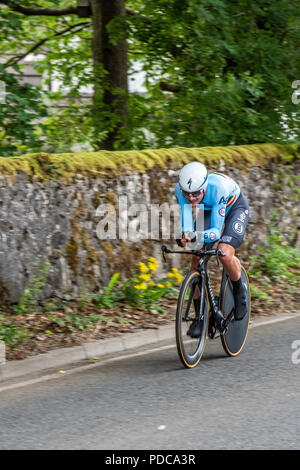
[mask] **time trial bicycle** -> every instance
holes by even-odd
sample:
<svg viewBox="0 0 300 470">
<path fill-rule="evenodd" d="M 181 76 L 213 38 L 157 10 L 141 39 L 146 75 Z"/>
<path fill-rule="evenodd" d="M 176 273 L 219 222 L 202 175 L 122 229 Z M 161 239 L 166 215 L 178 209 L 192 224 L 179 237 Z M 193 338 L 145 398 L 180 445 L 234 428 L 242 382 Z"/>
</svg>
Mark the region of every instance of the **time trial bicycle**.
<svg viewBox="0 0 300 470">
<path fill-rule="evenodd" d="M 181 285 L 176 312 L 176 341 L 178 354 L 183 365 L 188 368 L 193 368 L 199 364 L 205 348 L 207 337 L 213 339 L 218 331 L 220 335 L 223 348 L 229 356 L 237 356 L 242 350 L 246 341 L 250 321 L 251 299 L 248 274 L 242 265 L 242 281 L 248 283 L 247 313 L 242 320 L 234 320 L 235 305 L 232 284 L 224 269 L 223 270 L 219 296 L 214 296 L 207 267 L 209 259 L 213 256 L 217 256 L 217 261 L 220 256 L 226 256 L 218 249 L 210 249 L 212 244 L 204 244 L 202 250 L 170 250 L 164 244 L 161 248 L 165 262 L 165 254 L 170 253 L 185 255 L 195 255 L 199 257 L 199 264 L 197 268 L 186 275 Z M 195 320 L 200 326 L 200 337 L 192 338 L 188 333 L 191 325 Z M 198 285 L 200 293 L 199 300 L 194 299 L 195 290 Z"/>
</svg>

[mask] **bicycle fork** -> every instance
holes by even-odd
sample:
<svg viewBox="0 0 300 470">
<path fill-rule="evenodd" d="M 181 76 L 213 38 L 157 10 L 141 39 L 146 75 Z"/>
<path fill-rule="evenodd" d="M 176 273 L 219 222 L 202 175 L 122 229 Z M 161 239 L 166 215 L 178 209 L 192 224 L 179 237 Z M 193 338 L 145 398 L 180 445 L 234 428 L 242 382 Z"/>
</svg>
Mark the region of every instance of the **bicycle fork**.
<svg viewBox="0 0 300 470">
<path fill-rule="evenodd" d="M 188 304 L 186 310 L 184 319 L 186 320 L 184 321 L 189 321 L 190 319 L 188 315 L 192 301 L 193 301 L 195 310 L 195 319 L 198 321 L 202 320 L 204 312 L 204 307 L 205 291 L 203 283 L 202 284 L 200 292 L 200 297 L 196 299 L 193 298 L 194 293 L 197 286 L 197 284 L 194 284 L 191 292 Z M 200 314 L 201 311 L 201 316 Z"/>
<path fill-rule="evenodd" d="M 203 273 L 206 277 L 206 283 L 211 311 L 212 318 L 219 333 L 223 335 L 227 332 L 228 326 L 231 319 L 231 315 L 230 314 L 230 319 L 228 318 L 224 318 L 224 317 L 219 307 L 220 306 L 216 304 L 216 300 L 213 293 L 212 289 L 208 272 L 207 273 Z M 213 337 L 215 333 L 216 332 L 212 332 L 211 337 Z"/>
</svg>

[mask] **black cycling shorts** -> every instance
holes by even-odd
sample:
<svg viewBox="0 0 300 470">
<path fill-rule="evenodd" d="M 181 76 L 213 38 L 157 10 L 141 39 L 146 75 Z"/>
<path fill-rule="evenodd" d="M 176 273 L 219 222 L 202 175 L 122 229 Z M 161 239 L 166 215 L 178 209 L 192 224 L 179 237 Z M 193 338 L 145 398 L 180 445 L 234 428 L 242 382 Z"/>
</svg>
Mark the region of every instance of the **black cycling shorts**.
<svg viewBox="0 0 300 470">
<path fill-rule="evenodd" d="M 220 242 L 230 245 L 236 249 L 240 246 L 244 238 L 248 221 L 249 215 L 249 207 L 247 199 L 242 192 L 241 192 L 237 200 L 229 212 L 225 217 L 222 234 L 220 240 Z M 205 222 L 204 220 L 205 230 L 210 228 L 211 215 L 211 211 L 205 211 Z"/>
<path fill-rule="evenodd" d="M 249 215 L 249 207 L 247 199 L 241 192 L 236 202 L 229 212 L 225 217 L 224 228 L 221 237 L 220 242 L 228 244 L 232 246 L 236 249 L 240 246 L 244 238 L 248 221 Z"/>
</svg>

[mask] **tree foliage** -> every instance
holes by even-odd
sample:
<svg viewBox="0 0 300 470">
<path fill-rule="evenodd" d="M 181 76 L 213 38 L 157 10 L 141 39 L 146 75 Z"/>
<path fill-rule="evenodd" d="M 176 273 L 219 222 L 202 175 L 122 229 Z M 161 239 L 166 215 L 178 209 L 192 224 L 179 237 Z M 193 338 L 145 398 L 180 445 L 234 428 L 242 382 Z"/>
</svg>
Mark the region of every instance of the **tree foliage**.
<svg viewBox="0 0 300 470">
<path fill-rule="evenodd" d="M 38 70 L 45 75 L 43 91 L 31 88 L 31 94 L 15 86 L 13 94 L 19 101 L 18 109 L 24 109 L 24 116 L 9 115 L 10 126 L 5 131 L 11 142 L 6 151 L 12 152 L 21 145 L 31 150 L 42 139 L 44 148 L 61 151 L 68 150 L 73 143 L 92 144 L 96 149 L 110 136 L 110 145 L 114 148 L 141 148 L 145 147 L 223 145 L 278 141 L 299 140 L 299 108 L 291 100 L 293 81 L 299 79 L 300 62 L 299 49 L 300 16 L 299 1 L 277 0 L 157 0 L 117 0 L 126 5 L 126 13 L 111 19 L 105 26 L 108 47 L 120 48 L 120 41 L 126 40 L 129 78 L 132 65 L 138 62 L 145 75 L 145 93 L 127 93 L 126 88 L 118 88 L 114 79 L 118 72 L 98 62 L 95 70 L 95 55 L 92 46 L 97 31 L 92 18 L 77 18 L 75 0 L 47 0 L 17 2 L 12 0 L 4 2 L 7 8 L 0 7 L 0 45 L 2 53 L 9 53 L 13 64 L 18 65 L 22 51 L 45 52 L 45 58 L 37 61 Z M 36 118 L 45 114 L 41 94 L 51 100 L 52 106 L 65 95 L 69 95 L 69 107 L 54 111 L 49 107 L 49 117 L 36 126 Z M 83 100 L 80 93 L 84 85 L 97 90 L 97 111 L 94 103 Z M 37 8 L 52 9 L 70 12 L 57 16 L 37 15 Z M 55 91 L 47 89 L 52 78 L 60 79 L 60 89 Z M 10 87 L 8 70 L 5 66 L 0 77 Z M 4 129 L 4 115 L 8 112 L 0 105 L 1 128 Z M 15 9 L 30 9 L 36 13 L 29 15 Z M 100 5 L 108 0 L 94 0 Z M 118 105 L 121 96 L 123 105 Z"/>
<path fill-rule="evenodd" d="M 42 144 L 36 130 L 35 120 L 45 117 L 47 113 L 45 106 L 42 101 L 41 93 L 39 89 L 27 83 L 22 83 L 17 77 L 21 74 L 8 73 L 0 64 L 0 81 L 5 84 L 5 96 L 1 98 L 0 111 L 0 156 L 8 156 L 23 153 L 28 149 L 38 149 Z M 16 71 L 19 71 L 16 66 Z"/>
<path fill-rule="evenodd" d="M 299 2 L 260 0 L 253 2 L 249 0 L 149 0 L 139 3 L 139 10 L 144 16 L 130 18 L 128 25 L 130 39 L 143 54 L 141 55 L 147 75 L 148 94 L 140 100 L 148 130 L 155 136 L 154 141 L 157 146 L 171 145 L 186 146 L 238 144 L 282 140 L 288 139 L 281 124 L 284 115 L 286 125 L 295 130 L 300 113 L 291 100 L 291 83 L 298 76 L 300 68 L 299 46 L 300 30 Z"/>
</svg>

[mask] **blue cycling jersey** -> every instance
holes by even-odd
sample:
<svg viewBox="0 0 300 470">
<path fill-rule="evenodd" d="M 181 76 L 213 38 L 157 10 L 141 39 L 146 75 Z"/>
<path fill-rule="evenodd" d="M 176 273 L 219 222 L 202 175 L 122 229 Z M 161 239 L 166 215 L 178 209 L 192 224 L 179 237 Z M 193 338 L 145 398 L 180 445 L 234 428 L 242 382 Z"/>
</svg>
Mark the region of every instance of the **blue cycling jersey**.
<svg viewBox="0 0 300 470">
<path fill-rule="evenodd" d="M 224 175 L 217 173 L 209 173 L 207 191 L 201 203 L 195 207 L 211 211 L 211 225 L 209 229 L 203 230 L 201 242 L 212 242 L 217 240 L 221 237 L 221 232 L 225 217 L 235 203 L 240 194 L 240 188 L 233 179 Z M 178 183 L 175 188 L 175 195 L 181 209 L 181 216 L 182 232 L 195 232 L 193 217 L 192 208 L 188 202 L 180 188 Z"/>
</svg>

